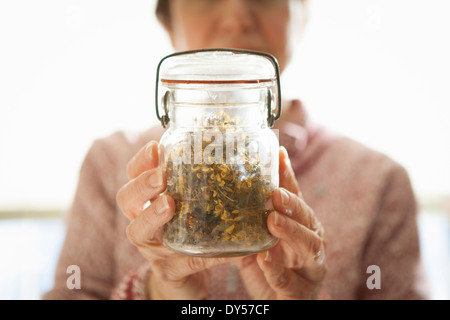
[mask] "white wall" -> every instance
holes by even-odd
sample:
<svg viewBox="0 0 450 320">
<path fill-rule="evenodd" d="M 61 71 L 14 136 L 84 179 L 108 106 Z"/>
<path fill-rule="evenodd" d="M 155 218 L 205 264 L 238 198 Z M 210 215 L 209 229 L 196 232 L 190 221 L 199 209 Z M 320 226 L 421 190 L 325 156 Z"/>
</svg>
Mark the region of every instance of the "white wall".
<svg viewBox="0 0 450 320">
<path fill-rule="evenodd" d="M 422 198 L 441 194 L 450 194 L 450 59 L 450 21 L 448 17 L 450 2 L 445 0 L 418 1 L 414 0 L 312 0 L 311 19 L 308 31 L 291 70 L 301 74 L 297 89 L 314 117 L 336 130 L 388 154 L 407 168 L 411 176 L 415 188 Z M 289 80 L 283 82 L 294 92 Z"/>
<path fill-rule="evenodd" d="M 0 207 L 65 207 L 70 203 L 76 184 L 79 166 L 93 139 L 107 135 L 119 129 L 141 130 L 155 122 L 153 96 L 156 65 L 161 57 L 172 51 L 167 39 L 153 16 L 154 0 L 39 0 L 1 0 L 0 5 Z M 449 20 L 450 2 L 446 0 L 419 1 L 415 0 L 311 0 L 311 10 L 309 27 L 288 72 L 283 76 L 283 86 L 288 94 L 302 99 L 315 119 L 338 131 L 390 155 L 407 168 L 419 196 L 450 195 L 450 125 L 450 67 Z"/>
</svg>

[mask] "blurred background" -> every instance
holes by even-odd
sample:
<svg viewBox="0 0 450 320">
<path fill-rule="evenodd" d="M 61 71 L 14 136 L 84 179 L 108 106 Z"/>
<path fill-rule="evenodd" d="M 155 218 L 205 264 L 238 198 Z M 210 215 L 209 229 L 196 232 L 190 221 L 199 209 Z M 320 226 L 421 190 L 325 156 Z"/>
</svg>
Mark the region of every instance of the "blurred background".
<svg viewBox="0 0 450 320">
<path fill-rule="evenodd" d="M 168 39 L 154 17 L 154 0 L 1 0 L 0 5 L 0 299 L 37 299 L 52 286 L 54 269 L 64 236 L 64 212 L 70 205 L 77 182 L 80 165 L 93 141 L 119 130 L 140 131 L 156 123 L 153 92 L 156 66 L 162 57 L 172 52 Z M 418 220 L 425 265 L 429 274 L 433 299 L 450 299 L 450 40 L 450 2 L 446 0 L 310 0 L 310 21 L 304 38 L 282 80 L 285 96 L 300 97 L 314 120 L 388 155 L 408 169 L 420 205 Z"/>
</svg>

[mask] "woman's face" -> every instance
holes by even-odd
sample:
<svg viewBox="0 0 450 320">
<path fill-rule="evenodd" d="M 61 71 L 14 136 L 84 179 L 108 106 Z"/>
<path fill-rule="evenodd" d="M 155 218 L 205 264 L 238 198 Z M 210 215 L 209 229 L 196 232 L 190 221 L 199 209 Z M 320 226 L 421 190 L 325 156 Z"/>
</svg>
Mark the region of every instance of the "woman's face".
<svg viewBox="0 0 450 320">
<path fill-rule="evenodd" d="M 281 70 L 283 70 L 289 60 L 291 52 L 291 34 L 292 28 L 302 29 L 303 25 L 301 17 L 295 16 L 301 9 L 301 0 L 170 0 L 169 4 L 170 12 L 170 22 L 166 27 L 175 50 L 180 51 L 207 48 L 235 48 L 253 50 L 272 53 L 278 60 Z M 292 21 L 297 21 L 293 25 Z"/>
</svg>

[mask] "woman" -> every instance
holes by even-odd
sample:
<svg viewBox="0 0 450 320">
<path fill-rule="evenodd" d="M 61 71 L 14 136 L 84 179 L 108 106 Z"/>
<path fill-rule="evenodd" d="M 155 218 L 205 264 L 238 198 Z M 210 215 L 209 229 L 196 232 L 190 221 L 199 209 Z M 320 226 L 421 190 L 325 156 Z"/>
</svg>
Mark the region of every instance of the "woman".
<svg viewBox="0 0 450 320">
<path fill-rule="evenodd" d="M 300 101 L 284 101 L 282 117 L 275 126 L 280 130 L 280 188 L 273 193 L 271 204 L 274 210 L 267 220 L 269 231 L 281 240 L 272 249 L 252 255 L 232 258 L 205 258 L 185 256 L 173 252 L 161 245 L 161 228 L 174 215 L 174 200 L 168 195 L 159 196 L 166 188 L 166 175 L 158 166 L 158 141 L 164 131 L 158 126 L 133 139 L 119 132 L 93 144 L 83 164 L 76 196 L 70 211 L 68 232 L 58 265 L 54 289 L 46 294 L 45 298 L 194 299 L 308 299 L 327 298 L 350 299 L 413 299 L 425 297 L 418 286 L 421 275 L 415 200 L 406 171 L 385 156 L 346 138 L 333 135 L 309 120 Z M 278 60 L 282 72 L 289 62 L 295 32 L 301 33 L 306 19 L 306 0 L 159 0 L 156 13 L 166 30 L 176 51 L 221 47 L 248 49 L 272 53 Z M 66 269 L 71 265 L 78 265 L 81 273 L 81 289 L 68 290 Z M 151 204 L 142 210 L 149 199 Z"/>
</svg>

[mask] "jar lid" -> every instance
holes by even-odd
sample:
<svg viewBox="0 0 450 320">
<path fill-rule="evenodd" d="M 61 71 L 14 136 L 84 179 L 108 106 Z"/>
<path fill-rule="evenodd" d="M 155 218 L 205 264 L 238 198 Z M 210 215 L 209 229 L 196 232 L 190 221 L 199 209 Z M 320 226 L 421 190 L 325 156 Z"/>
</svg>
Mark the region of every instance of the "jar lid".
<svg viewBox="0 0 450 320">
<path fill-rule="evenodd" d="M 169 121 L 166 102 L 170 89 L 204 89 L 212 87 L 216 90 L 223 88 L 243 89 L 250 88 L 267 88 L 268 113 L 267 124 L 271 127 L 281 114 L 281 100 L 280 73 L 278 63 L 275 57 L 267 53 L 246 50 L 217 48 L 219 49 L 207 49 L 179 52 L 164 57 L 158 64 L 156 78 L 155 101 L 156 115 L 165 128 Z M 160 115 L 159 106 L 159 82 L 169 90 L 165 92 L 162 102 L 165 114 Z M 272 106 L 273 95 L 271 87 L 275 87 L 275 106 Z"/>
<path fill-rule="evenodd" d="M 189 86 L 202 85 L 224 85 L 228 84 L 248 86 L 273 86 L 277 78 L 276 67 L 273 59 L 269 59 L 268 55 L 255 52 L 223 49 L 210 49 L 177 54 L 169 56 L 160 67 L 160 78 L 162 85 L 169 87 L 191 85 Z"/>
</svg>

